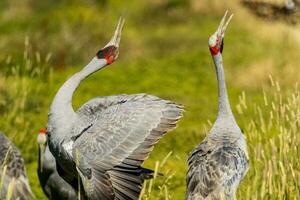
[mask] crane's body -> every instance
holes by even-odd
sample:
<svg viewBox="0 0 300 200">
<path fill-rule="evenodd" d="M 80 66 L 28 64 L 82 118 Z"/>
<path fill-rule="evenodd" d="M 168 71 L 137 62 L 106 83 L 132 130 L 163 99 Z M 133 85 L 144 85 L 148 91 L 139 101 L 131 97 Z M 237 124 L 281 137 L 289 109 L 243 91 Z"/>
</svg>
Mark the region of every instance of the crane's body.
<svg viewBox="0 0 300 200">
<path fill-rule="evenodd" d="M 0 180 L 4 182 L 0 186 L 0 190 L 1 194 L 0 199 L 4 199 L 8 198 L 9 194 L 8 194 L 11 189 L 11 200 L 29 200 L 31 196 L 31 191 L 28 180 L 26 174 L 24 160 L 21 155 L 21 154 L 15 145 L 9 141 L 9 140 L 5 135 L 0 132 Z"/>
<path fill-rule="evenodd" d="M 240 130 L 234 133 L 226 134 L 229 130 L 215 127 L 209 134 L 193 151 L 190 156 L 188 161 L 189 167 L 187 177 L 188 188 L 189 194 L 187 194 L 187 200 L 211 200 L 224 199 L 229 200 L 234 199 L 235 191 L 248 170 L 248 164 L 246 142 Z M 215 135 L 219 135 L 224 134 L 221 138 Z M 232 137 L 231 134 L 236 134 L 236 137 Z"/>
<path fill-rule="evenodd" d="M 46 129 L 41 129 L 39 133 L 38 140 L 39 148 L 38 169 L 37 171 L 40 184 L 45 194 L 49 199 L 54 200 L 60 199 L 69 200 L 77 200 L 77 194 L 74 188 L 61 177 L 59 175 L 56 168 L 56 163 L 55 159 L 49 149 L 46 139 Z"/>
<path fill-rule="evenodd" d="M 225 24 L 226 12 L 216 33 L 211 36 L 209 40 L 209 45 L 216 69 L 218 84 L 218 95 L 219 99 L 218 108 L 218 113 L 217 118 L 212 128 L 207 136 L 192 152 L 188 160 L 187 189 L 186 200 L 213 200 L 222 199 L 231 200 L 234 198 L 235 192 L 239 184 L 247 172 L 248 168 L 247 148 L 245 139 L 241 130 L 237 124 L 233 114 L 231 110 L 227 94 L 225 80 L 222 58 L 223 38 L 228 24 L 231 18 L 231 16 Z"/>
<path fill-rule="evenodd" d="M 167 132 L 175 128 L 177 122 L 181 116 L 182 108 L 174 103 L 154 96 L 145 94 L 121 95 L 94 98 L 85 104 L 75 112 L 72 107 L 71 103 L 73 94 L 81 81 L 91 74 L 112 63 L 117 57 L 121 31 L 124 22 L 120 20 L 114 36 L 110 42 L 102 49 L 97 54 L 87 66 L 67 80 L 59 90 L 56 95 L 50 108 L 48 124 L 48 137 L 49 147 L 57 162 L 58 170 L 59 174 L 73 186 L 76 190 L 80 190 L 82 198 L 109 200 L 138 199 L 141 191 L 144 179 L 151 178 L 153 171 L 141 167 L 142 164 L 152 150 L 154 145 Z M 80 184 L 78 184 L 78 177 L 80 177 Z"/>
<path fill-rule="evenodd" d="M 285 3 L 285 7 L 288 12 L 292 13 L 296 11 L 297 7 L 296 6 L 296 2 L 295 4 L 294 0 L 286 0 Z"/>
</svg>

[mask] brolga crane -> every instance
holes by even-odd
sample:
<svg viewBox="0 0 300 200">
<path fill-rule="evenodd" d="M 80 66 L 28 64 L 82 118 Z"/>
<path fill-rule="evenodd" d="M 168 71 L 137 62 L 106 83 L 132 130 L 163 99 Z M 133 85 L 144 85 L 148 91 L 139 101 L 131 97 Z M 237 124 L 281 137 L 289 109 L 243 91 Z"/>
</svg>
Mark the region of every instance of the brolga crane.
<svg viewBox="0 0 300 200">
<path fill-rule="evenodd" d="M 247 172 L 248 164 L 246 142 L 241 130 L 237 124 L 233 114 L 231 110 L 227 94 L 224 73 L 222 58 L 223 40 L 226 29 L 232 17 L 231 15 L 225 23 L 227 12 L 226 12 L 217 30 L 209 39 L 209 48 L 215 65 L 218 82 L 218 113 L 217 118 L 206 138 L 192 151 L 188 160 L 187 187 L 186 200 L 207 200 L 224 199 L 229 200 L 234 198 L 235 192 L 239 184 Z"/>
<path fill-rule="evenodd" d="M 43 128 L 39 130 L 39 135 L 38 133 L 37 141 L 39 149 L 38 166 L 38 171 L 37 171 L 40 184 L 45 194 L 48 198 L 48 199 L 55 200 L 59 199 L 70 200 L 77 200 L 77 194 L 73 187 L 61 177 L 59 175 L 56 168 L 56 163 L 55 159 L 49 149 L 46 138 L 47 130 Z"/>
<path fill-rule="evenodd" d="M 108 44 L 98 52 L 88 65 L 84 67 L 81 71 L 75 74 L 64 83 L 55 96 L 50 109 L 47 132 L 49 147 L 56 160 L 59 174 L 75 188 L 79 190 L 82 198 L 108 200 L 121 200 L 138 199 L 141 191 L 142 185 L 145 179 L 150 178 L 154 171 L 140 167 L 144 161 L 148 157 L 154 146 L 165 133 L 175 128 L 177 122 L 181 116 L 183 108 L 175 103 L 147 94 L 121 95 L 101 97 L 94 98 L 86 103 L 75 112 L 72 106 L 72 96 L 81 81 L 93 73 L 114 62 L 117 58 L 120 39 L 124 21 L 121 17 L 114 35 Z M 79 175 L 79 184 L 77 184 Z"/>
<path fill-rule="evenodd" d="M 287 11 L 288 12 L 292 13 L 292 12 L 296 11 L 296 5 L 294 1 L 295 0 L 286 0 L 285 3 L 285 7 Z"/>
<path fill-rule="evenodd" d="M 24 160 L 21 155 L 21 154 L 15 145 L 9 141 L 9 139 L 2 133 L 0 133 L 0 184 L 0 199 L 8 199 L 10 195 L 10 200 L 26 200 L 30 199 L 32 193 L 30 188 L 25 169 Z"/>
</svg>

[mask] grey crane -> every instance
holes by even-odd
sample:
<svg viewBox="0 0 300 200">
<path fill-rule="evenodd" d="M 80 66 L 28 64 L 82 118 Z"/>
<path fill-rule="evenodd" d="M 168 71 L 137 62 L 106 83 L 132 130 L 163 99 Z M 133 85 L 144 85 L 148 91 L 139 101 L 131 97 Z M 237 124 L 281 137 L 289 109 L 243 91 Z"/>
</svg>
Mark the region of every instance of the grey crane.
<svg viewBox="0 0 300 200">
<path fill-rule="evenodd" d="M 233 114 L 231 110 L 227 94 L 224 74 L 222 58 L 223 40 L 226 29 L 232 17 L 232 14 L 225 24 L 227 12 L 226 12 L 217 30 L 209 39 L 209 48 L 212 55 L 216 70 L 218 82 L 218 113 L 217 118 L 206 138 L 191 152 L 188 161 L 187 185 L 186 200 L 203 200 L 224 199 L 229 200 L 234 198 L 235 192 L 239 184 L 247 172 L 248 168 L 248 164 L 246 142 L 241 130 L 237 124 Z"/>
<path fill-rule="evenodd" d="M 254 13 L 261 17 L 272 20 L 284 19 L 294 23 L 298 21 L 297 15 L 299 4 L 299 0 L 284 0 L 284 4 L 280 4 L 273 2 L 250 0 L 243 0 L 243 4 L 250 8 Z M 296 21 L 294 22 L 294 18 Z"/>
<path fill-rule="evenodd" d="M 146 94 L 121 95 L 98 97 L 91 99 L 75 112 L 72 106 L 72 96 L 81 81 L 93 73 L 112 63 L 117 59 L 118 53 L 118 49 L 124 20 L 121 17 L 114 35 L 108 44 L 98 52 L 88 65 L 84 67 L 81 71 L 75 74 L 64 83 L 55 96 L 50 108 L 48 123 L 48 137 L 49 147 L 57 162 L 58 170 L 59 174 L 73 186 L 77 190 L 79 190 L 82 198 L 107 200 L 118 199 L 116 200 L 138 199 L 141 191 L 142 185 L 145 179 L 151 178 L 153 171 L 145 168 L 141 167 L 144 161 L 148 157 L 154 146 L 165 133 L 175 128 L 178 120 L 180 119 L 183 109 L 182 107 L 170 101 Z M 79 175 L 81 181 L 77 185 Z"/>
<path fill-rule="evenodd" d="M 288 12 L 292 13 L 292 12 L 296 11 L 296 2 L 295 4 L 294 0 L 286 0 L 285 3 L 285 7 L 287 11 Z"/>
<path fill-rule="evenodd" d="M 9 191 L 12 191 L 10 200 L 15 200 L 17 199 L 22 200 L 26 200 L 30 199 L 31 195 L 31 189 L 27 177 L 25 169 L 24 159 L 22 158 L 21 154 L 15 145 L 11 142 L 9 140 L 4 134 L 0 132 L 0 199 L 4 199 L 9 198 Z"/>
<path fill-rule="evenodd" d="M 49 199 L 54 200 L 60 199 L 69 200 L 77 200 L 77 194 L 74 188 L 61 177 L 59 175 L 56 168 L 56 162 L 54 157 L 50 151 L 48 146 L 46 137 L 47 131 L 46 129 L 40 129 L 37 139 L 39 150 L 38 165 L 38 169 L 37 171 L 40 184 L 45 194 Z"/>
</svg>

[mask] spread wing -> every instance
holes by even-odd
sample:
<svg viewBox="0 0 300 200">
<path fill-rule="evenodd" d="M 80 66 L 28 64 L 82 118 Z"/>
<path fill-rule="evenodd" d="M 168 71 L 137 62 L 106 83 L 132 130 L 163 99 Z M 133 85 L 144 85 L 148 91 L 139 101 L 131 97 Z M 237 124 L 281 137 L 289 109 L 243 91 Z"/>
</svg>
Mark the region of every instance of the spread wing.
<svg viewBox="0 0 300 200">
<path fill-rule="evenodd" d="M 137 199 L 139 195 L 145 176 L 152 171 L 141 168 L 141 165 L 152 150 L 155 143 L 168 131 L 174 129 L 183 111 L 181 107 L 172 102 L 164 100 L 154 96 L 142 94 L 136 95 L 121 95 L 95 99 L 83 106 L 77 113 L 81 116 L 85 124 L 85 130 L 74 143 L 73 153 L 76 158 L 76 151 L 80 153 L 80 157 L 79 172 L 86 183 L 84 183 L 85 190 L 89 191 L 91 199 L 95 195 L 108 199 L 114 196 L 118 199 Z"/>
<path fill-rule="evenodd" d="M 196 199 L 204 199 L 208 197 L 219 199 L 224 195 L 228 198 L 228 194 L 229 195 L 233 194 L 231 190 L 235 190 L 241 180 L 244 176 L 247 170 L 248 162 L 246 157 L 244 153 L 241 149 L 235 147 L 230 144 L 224 144 L 220 147 L 216 149 L 216 146 L 210 146 L 206 140 L 198 146 L 192 153 L 188 161 L 189 163 L 189 167 L 187 175 L 187 200 Z"/>
</svg>

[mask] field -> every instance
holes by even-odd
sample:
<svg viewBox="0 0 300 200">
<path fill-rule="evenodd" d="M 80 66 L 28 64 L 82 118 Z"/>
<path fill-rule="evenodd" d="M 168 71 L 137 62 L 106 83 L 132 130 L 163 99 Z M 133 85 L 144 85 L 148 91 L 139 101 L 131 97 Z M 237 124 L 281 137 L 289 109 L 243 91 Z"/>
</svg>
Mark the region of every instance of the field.
<svg viewBox="0 0 300 200">
<path fill-rule="evenodd" d="M 46 126 L 49 107 L 55 94 L 64 81 L 74 73 L 80 70 L 110 38 L 120 15 L 124 16 L 126 20 L 121 42 L 118 61 L 100 72 L 94 74 L 82 82 L 73 99 L 73 104 L 76 109 L 92 97 L 126 93 L 148 93 L 183 104 L 186 111 L 177 129 L 166 135 L 157 145 L 144 166 L 164 173 L 165 177 L 158 177 L 146 183 L 143 199 L 183 199 L 185 192 L 186 161 L 189 153 L 205 136 L 215 119 L 217 111 L 217 83 L 213 64 L 207 45 L 207 39 L 216 29 L 225 10 L 229 10 L 234 16 L 226 34 L 223 55 L 228 90 L 231 104 L 238 123 L 244 131 L 247 138 L 250 162 L 250 168 L 248 173 L 237 192 L 237 199 L 300 199 L 300 85 L 299 55 L 300 49 L 300 26 L 268 21 L 256 17 L 237 0 L 228 1 L 210 0 L 166 0 L 128 1 L 115 0 L 62 1 L 52 0 L 39 1 L 27 0 L 2 0 L 0 6 L 0 130 L 5 132 L 21 151 L 25 159 L 27 172 L 36 199 L 46 199 L 40 187 L 36 173 L 38 152 L 36 140 L 39 129 Z"/>
</svg>

